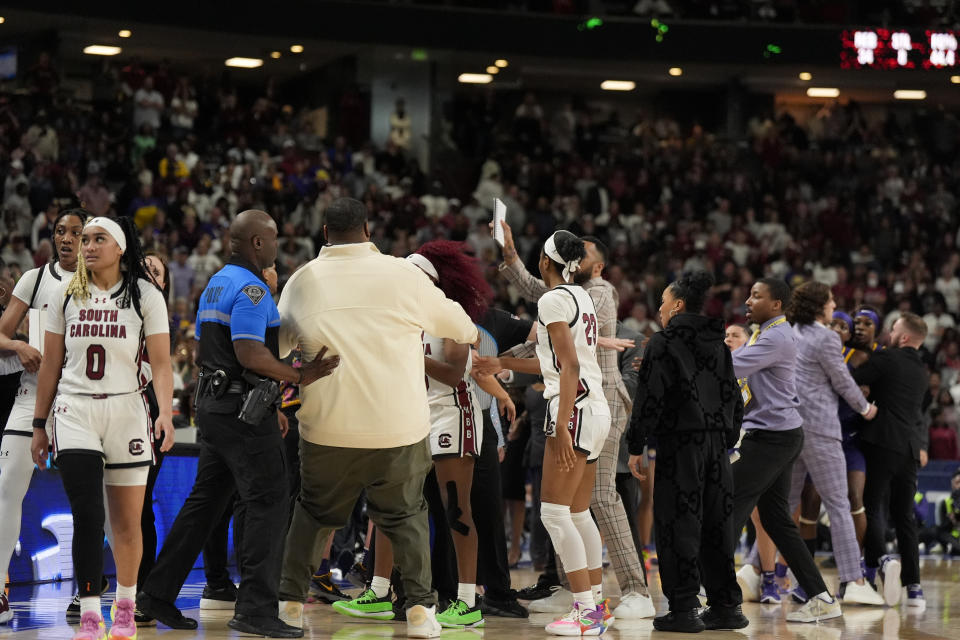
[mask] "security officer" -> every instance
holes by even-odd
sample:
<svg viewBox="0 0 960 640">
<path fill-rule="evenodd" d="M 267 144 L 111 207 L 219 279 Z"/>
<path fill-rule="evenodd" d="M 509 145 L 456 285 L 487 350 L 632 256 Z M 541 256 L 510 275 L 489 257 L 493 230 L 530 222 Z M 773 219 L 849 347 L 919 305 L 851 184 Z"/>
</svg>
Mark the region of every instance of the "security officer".
<svg viewBox="0 0 960 640">
<path fill-rule="evenodd" d="M 302 637 L 302 630 L 285 624 L 278 617 L 278 590 L 283 539 L 281 532 L 289 511 L 287 470 L 282 441 L 287 420 L 278 416 L 280 380 L 306 385 L 331 373 L 340 361 L 336 357 L 323 359 L 325 348 L 315 360 L 296 369 L 277 359 L 280 316 L 261 274 L 277 257 L 277 226 L 263 211 L 249 210 L 240 214 L 231 226 L 231 258 L 226 266 L 213 276 L 201 296 L 197 316 L 198 362 L 201 368 L 196 401 L 201 443 L 196 480 L 167 537 L 154 568 L 136 599 L 139 611 L 175 629 L 196 629 L 197 621 L 183 616 L 174 603 L 206 540 L 236 491 L 235 525 L 240 534 L 239 561 L 241 580 L 234 617 L 228 624 L 233 629 L 247 634 L 283 638 Z"/>
</svg>

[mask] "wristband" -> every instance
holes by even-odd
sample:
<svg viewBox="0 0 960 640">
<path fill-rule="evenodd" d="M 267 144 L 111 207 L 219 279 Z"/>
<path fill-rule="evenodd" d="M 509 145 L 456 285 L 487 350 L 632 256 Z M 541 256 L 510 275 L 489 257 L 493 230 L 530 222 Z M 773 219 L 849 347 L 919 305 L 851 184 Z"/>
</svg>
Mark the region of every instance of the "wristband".
<svg viewBox="0 0 960 640">
<path fill-rule="evenodd" d="M 47 418 L 34 418 L 32 422 L 33 429 L 46 429 Z"/>
</svg>

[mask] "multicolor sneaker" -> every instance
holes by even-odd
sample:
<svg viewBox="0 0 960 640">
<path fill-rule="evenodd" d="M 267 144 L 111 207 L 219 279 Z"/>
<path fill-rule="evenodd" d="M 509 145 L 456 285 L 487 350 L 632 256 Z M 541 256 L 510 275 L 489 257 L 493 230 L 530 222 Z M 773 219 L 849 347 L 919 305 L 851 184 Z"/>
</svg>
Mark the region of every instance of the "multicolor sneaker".
<svg viewBox="0 0 960 640">
<path fill-rule="evenodd" d="M 13 617 L 13 612 L 10 608 L 8 598 L 6 594 L 0 591 L 0 624 L 7 624 Z"/>
<path fill-rule="evenodd" d="M 451 602 L 446 610 L 436 615 L 437 620 L 443 628 L 454 629 L 477 628 L 482 628 L 485 624 L 479 604 L 471 608 L 471 607 L 461 600 L 458 599 Z"/>
<path fill-rule="evenodd" d="M 361 618 L 369 618 L 379 620 L 392 620 L 395 616 L 391 594 L 389 593 L 380 599 L 373 590 L 368 588 L 353 600 L 347 600 L 332 602 L 333 609 L 339 613 L 347 616 Z"/>
<path fill-rule="evenodd" d="M 599 605 L 593 609 L 586 609 L 581 613 L 580 620 L 581 636 L 598 636 L 602 634 L 612 625 L 613 621 L 612 615 L 608 620 L 606 616 L 608 611 L 605 605 Z"/>
<path fill-rule="evenodd" d="M 136 608 L 134 600 L 126 598 L 119 600 L 115 600 L 111 607 L 111 617 L 112 623 L 109 635 L 109 640 L 136 640 L 137 636 L 137 627 L 135 619 L 135 610 Z"/>
<path fill-rule="evenodd" d="M 333 581 L 331 571 L 323 574 L 317 574 L 312 577 L 309 590 L 309 594 L 313 602 L 319 601 L 331 604 L 340 601 L 350 600 L 350 597 L 339 589 Z"/>
<path fill-rule="evenodd" d="M 912 584 L 907 586 L 907 592 L 906 607 L 920 609 L 925 609 L 926 603 L 921 585 L 919 584 Z"/>
<path fill-rule="evenodd" d="M 776 581 L 774 572 L 763 572 L 761 578 L 761 589 L 760 602 L 767 604 L 781 604 L 781 599 L 779 589 Z"/>
<path fill-rule="evenodd" d="M 609 599 L 604 599 L 602 602 L 597 604 L 597 609 L 603 612 L 603 620 L 605 627 L 609 627 L 615 620 L 613 612 L 611 608 Z"/>
<path fill-rule="evenodd" d="M 604 623 L 604 612 L 601 607 L 591 608 L 580 608 L 579 603 L 574 603 L 572 610 L 560 619 L 545 626 L 545 631 L 551 635 L 564 636 L 599 636 L 608 628 Z"/>
<path fill-rule="evenodd" d="M 81 615 L 80 627 L 77 633 L 73 636 L 73 640 L 105 640 L 106 634 L 105 623 L 99 612 L 88 612 Z"/>
</svg>

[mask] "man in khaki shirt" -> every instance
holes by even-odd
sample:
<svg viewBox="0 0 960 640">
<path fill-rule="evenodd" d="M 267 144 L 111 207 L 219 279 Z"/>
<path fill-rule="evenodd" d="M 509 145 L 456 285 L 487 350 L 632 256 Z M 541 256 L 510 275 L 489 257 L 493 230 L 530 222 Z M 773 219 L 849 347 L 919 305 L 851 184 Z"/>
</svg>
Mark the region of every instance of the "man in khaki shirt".
<svg viewBox="0 0 960 640">
<path fill-rule="evenodd" d="M 366 491 L 369 517 L 392 542 L 408 601 L 408 633 L 415 637 L 437 637 L 440 629 L 433 616 L 437 595 L 432 591 L 427 514 L 422 494 L 424 480 L 432 464 L 427 438 L 430 428 L 425 379 L 422 332 L 472 345 L 478 338 L 478 330 L 460 306 L 446 297 L 419 268 L 407 261 L 380 254 L 369 238 L 366 207 L 356 199 L 340 198 L 326 208 L 324 232 L 328 242 L 317 257 L 294 274 L 286 284 L 279 303 L 281 318 L 280 351 L 283 356 L 299 344 L 306 360 L 326 348 L 341 361 L 334 374 L 301 390 L 302 406 L 298 413 L 301 439 L 301 493 L 287 538 L 280 590 L 281 616 L 293 625 L 299 622 L 312 574 L 327 536 L 347 522 L 361 491 Z"/>
</svg>

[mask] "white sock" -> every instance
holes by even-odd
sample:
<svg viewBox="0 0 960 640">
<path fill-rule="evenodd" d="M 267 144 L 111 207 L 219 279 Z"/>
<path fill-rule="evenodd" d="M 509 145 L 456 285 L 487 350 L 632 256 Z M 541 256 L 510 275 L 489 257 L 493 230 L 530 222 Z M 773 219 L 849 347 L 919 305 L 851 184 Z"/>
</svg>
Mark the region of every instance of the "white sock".
<svg viewBox="0 0 960 640">
<path fill-rule="evenodd" d="M 602 589 L 602 585 L 593 585 L 591 589 L 594 601 L 597 605 L 602 604 L 603 600 Z"/>
<path fill-rule="evenodd" d="M 371 582 L 371 586 L 370 587 L 378 598 L 384 598 L 389 594 L 390 586 L 390 579 L 388 578 L 378 576 L 374 576 Z"/>
<path fill-rule="evenodd" d="M 582 609 L 586 609 L 588 608 L 593 609 L 596 605 L 594 601 L 592 591 L 585 591 L 587 592 L 575 593 L 573 594 L 574 598 L 574 602 L 580 604 Z"/>
<path fill-rule="evenodd" d="M 458 599 L 466 603 L 471 608 L 475 607 L 476 595 L 476 585 L 474 584 L 458 583 Z"/>
<path fill-rule="evenodd" d="M 124 586 L 119 584 L 118 582 L 117 586 L 115 599 L 118 601 L 124 599 L 136 600 L 136 585 L 132 586 Z"/>
<path fill-rule="evenodd" d="M 828 603 L 832 603 L 835 601 L 828 591 L 825 591 L 815 596 L 824 602 Z"/>
<path fill-rule="evenodd" d="M 98 615 L 102 615 L 101 608 L 101 600 L 99 596 L 80 597 L 81 612 L 81 616 L 89 612 L 94 612 Z"/>
</svg>

